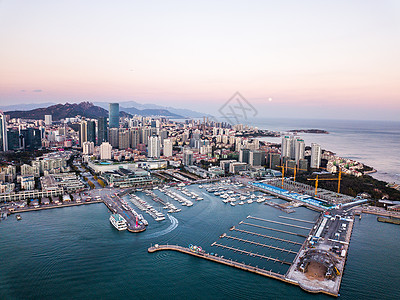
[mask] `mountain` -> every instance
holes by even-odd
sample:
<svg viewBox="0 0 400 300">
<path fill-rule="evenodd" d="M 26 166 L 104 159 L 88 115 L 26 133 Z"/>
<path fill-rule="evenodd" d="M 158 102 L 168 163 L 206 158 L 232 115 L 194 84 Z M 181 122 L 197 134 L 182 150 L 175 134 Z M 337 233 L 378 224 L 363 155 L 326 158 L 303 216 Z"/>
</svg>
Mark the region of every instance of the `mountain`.
<svg viewBox="0 0 400 300">
<path fill-rule="evenodd" d="M 124 110 L 134 108 L 144 111 L 148 109 L 155 110 L 166 110 L 173 114 L 181 116 L 187 118 L 201 118 L 204 116 L 209 116 L 208 114 L 202 113 L 187 109 L 180 109 L 172 107 L 168 107 L 152 104 L 141 104 L 135 101 L 127 101 L 123 102 L 120 102 L 120 110 Z M 94 102 L 95 105 L 108 109 L 108 103 L 102 102 Z M 178 117 L 173 117 L 176 118 Z"/>
<path fill-rule="evenodd" d="M 5 111 L 24 111 L 31 110 L 39 108 L 45 108 L 52 105 L 56 105 L 56 103 L 49 102 L 47 103 L 39 103 L 21 104 L 17 104 L 4 106 L 0 106 L 0 110 Z"/>
<path fill-rule="evenodd" d="M 24 111 L 20 110 L 14 111 L 8 111 L 4 113 L 7 114 L 12 118 L 37 119 L 42 119 L 43 121 L 45 115 L 52 115 L 52 120 L 58 120 L 68 118 L 72 118 L 78 115 L 88 118 L 108 117 L 108 111 L 89 102 L 82 102 L 78 104 L 74 103 L 72 104 L 69 103 L 52 105 L 48 107 L 41 108 L 37 108 L 32 110 Z"/>
<path fill-rule="evenodd" d="M 124 111 L 128 113 L 133 114 L 144 116 L 162 116 L 179 119 L 179 118 L 183 118 L 182 116 L 171 112 L 165 109 L 146 109 L 140 110 L 134 107 L 127 108 L 125 107 L 120 107 L 120 111 Z"/>
<path fill-rule="evenodd" d="M 53 114 L 53 120 L 57 120 L 68 117 L 73 117 L 76 115 L 70 116 L 76 112 L 80 115 L 90 118 L 105 116 L 108 116 L 109 102 L 94 102 L 93 104 L 89 102 L 83 102 L 78 104 L 70 104 L 42 103 L 22 104 L 18 104 L 6 106 L 0 106 L 0 110 L 7 112 L 12 117 L 16 116 L 20 118 L 36 118 L 33 116 L 38 116 L 38 118 L 43 119 L 45 114 Z M 123 102 L 120 102 L 120 115 L 123 117 L 132 114 L 147 116 L 163 116 L 171 118 L 199 118 L 210 115 L 201 113 L 187 109 L 180 109 L 172 107 L 168 107 L 152 104 L 143 104 L 133 101 L 127 101 Z M 50 113 L 54 109 L 55 114 Z M 99 107 L 104 110 L 100 112 Z M 89 104 L 92 106 L 90 106 L 84 107 Z M 83 107 L 82 103 L 86 103 Z M 65 113 L 61 111 L 65 109 Z"/>
</svg>

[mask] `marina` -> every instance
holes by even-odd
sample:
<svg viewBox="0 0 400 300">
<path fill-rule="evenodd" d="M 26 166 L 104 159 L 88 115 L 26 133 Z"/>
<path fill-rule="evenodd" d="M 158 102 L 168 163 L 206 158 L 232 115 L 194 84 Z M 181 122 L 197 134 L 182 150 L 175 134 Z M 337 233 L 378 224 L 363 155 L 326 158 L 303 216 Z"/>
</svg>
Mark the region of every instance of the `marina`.
<svg viewBox="0 0 400 300">
<path fill-rule="evenodd" d="M 159 211 L 158 211 L 149 204 L 147 202 L 136 195 L 131 193 L 129 196 L 130 201 L 139 209 L 143 211 L 149 215 L 156 221 L 161 221 L 165 220 L 165 215 Z"/>
</svg>

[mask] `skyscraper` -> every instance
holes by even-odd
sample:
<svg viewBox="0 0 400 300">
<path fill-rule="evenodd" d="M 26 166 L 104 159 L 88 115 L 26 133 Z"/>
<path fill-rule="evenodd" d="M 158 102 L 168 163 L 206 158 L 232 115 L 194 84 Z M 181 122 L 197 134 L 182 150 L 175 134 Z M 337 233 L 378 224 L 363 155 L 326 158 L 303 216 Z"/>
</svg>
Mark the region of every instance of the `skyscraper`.
<svg viewBox="0 0 400 300">
<path fill-rule="evenodd" d="M 90 142 L 96 143 L 96 126 L 95 121 L 87 121 L 87 141 Z"/>
<path fill-rule="evenodd" d="M 134 128 L 130 128 L 130 148 L 135 149 L 137 148 L 140 143 L 140 134 L 139 127 L 132 127 Z"/>
<path fill-rule="evenodd" d="M 41 132 L 39 129 L 33 128 L 26 128 L 28 129 L 24 129 L 20 130 L 20 139 L 21 147 L 25 150 L 37 150 L 42 147 L 41 140 Z"/>
<path fill-rule="evenodd" d="M 101 145 L 103 142 L 107 142 L 108 140 L 108 131 L 107 118 L 105 117 L 102 117 L 98 118 L 98 132 L 97 141 L 97 145 Z"/>
<path fill-rule="evenodd" d="M 84 142 L 88 141 L 87 140 L 87 122 L 86 120 L 82 120 L 80 126 L 80 146 L 82 146 Z"/>
<path fill-rule="evenodd" d="M 112 147 L 114 148 L 118 148 L 119 146 L 119 129 L 117 128 L 110 128 L 109 131 L 109 141 Z"/>
<path fill-rule="evenodd" d="M 154 135 L 154 136 L 149 137 L 148 144 L 148 157 L 159 158 L 160 156 L 160 139 L 159 137 Z"/>
<path fill-rule="evenodd" d="M 6 118 L 4 114 L 0 113 L 0 150 L 3 151 L 8 151 L 8 147 L 7 130 L 7 125 Z"/>
<path fill-rule="evenodd" d="M 282 138 L 281 151 L 281 157 L 290 157 L 291 149 L 291 140 L 290 136 L 285 136 Z"/>
<path fill-rule="evenodd" d="M 119 103 L 110 103 L 109 106 L 109 128 L 119 128 Z"/>
<path fill-rule="evenodd" d="M 173 148 L 172 141 L 169 139 L 164 139 L 163 148 L 163 155 L 167 157 L 171 157 L 173 153 Z"/>
<path fill-rule="evenodd" d="M 122 129 L 122 127 L 119 131 L 119 137 L 118 148 L 121 149 L 125 149 L 129 148 L 130 144 L 130 133 L 128 129 Z"/>
<path fill-rule="evenodd" d="M 300 159 L 304 159 L 305 149 L 305 144 L 304 140 L 298 138 L 298 139 L 295 140 L 295 155 L 294 160 L 295 158 L 296 163 L 298 163 Z"/>
<path fill-rule="evenodd" d="M 310 167 L 313 168 L 318 168 L 320 167 L 322 151 L 321 152 L 321 147 L 319 144 L 313 143 L 311 145 L 311 160 Z"/>
<path fill-rule="evenodd" d="M 193 151 L 189 150 L 188 151 L 187 149 L 183 151 L 183 164 L 186 165 L 193 165 Z"/>
</svg>

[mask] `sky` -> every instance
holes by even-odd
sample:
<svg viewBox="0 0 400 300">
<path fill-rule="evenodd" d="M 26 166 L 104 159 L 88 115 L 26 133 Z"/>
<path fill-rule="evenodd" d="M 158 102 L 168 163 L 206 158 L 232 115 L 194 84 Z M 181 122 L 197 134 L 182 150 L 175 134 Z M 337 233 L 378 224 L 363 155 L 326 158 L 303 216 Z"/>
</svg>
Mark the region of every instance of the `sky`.
<svg viewBox="0 0 400 300">
<path fill-rule="evenodd" d="M 400 1 L 394 0 L 281 1 L 173 1 L 100 1 L 52 1 L 0 0 L 0 105 L 24 103 L 54 102 L 58 103 L 87 101 L 98 102 L 134 101 L 190 109 L 213 114 L 217 112 L 235 92 L 240 92 L 257 111 L 259 116 L 274 117 L 329 118 L 400 120 Z"/>
</svg>

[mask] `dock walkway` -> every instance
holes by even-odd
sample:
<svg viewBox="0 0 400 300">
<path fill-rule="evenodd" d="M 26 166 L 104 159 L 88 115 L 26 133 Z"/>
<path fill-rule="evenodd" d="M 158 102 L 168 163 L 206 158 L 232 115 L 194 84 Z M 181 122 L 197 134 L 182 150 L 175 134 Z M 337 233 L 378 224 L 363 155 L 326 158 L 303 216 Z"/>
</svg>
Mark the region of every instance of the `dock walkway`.
<svg viewBox="0 0 400 300">
<path fill-rule="evenodd" d="M 268 277 L 276 279 L 287 282 L 291 282 L 285 279 L 284 275 L 263 269 L 253 266 L 251 266 L 228 259 L 212 255 L 205 253 L 199 253 L 192 251 L 188 248 L 183 247 L 175 245 L 157 245 L 152 247 L 148 248 L 148 252 L 151 253 L 158 251 L 163 251 L 167 250 L 180 252 L 201 258 L 211 261 L 219 263 L 236 268 Z"/>
</svg>

